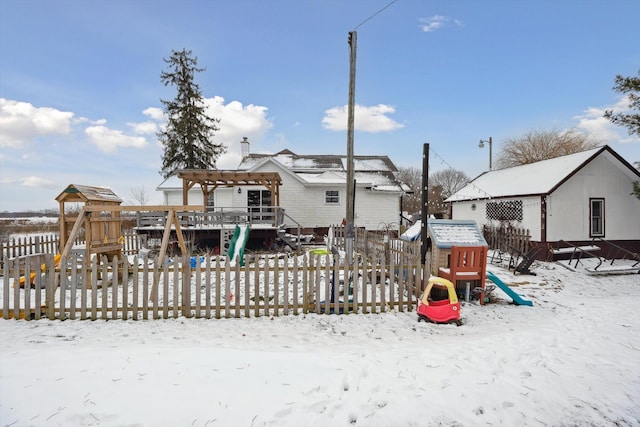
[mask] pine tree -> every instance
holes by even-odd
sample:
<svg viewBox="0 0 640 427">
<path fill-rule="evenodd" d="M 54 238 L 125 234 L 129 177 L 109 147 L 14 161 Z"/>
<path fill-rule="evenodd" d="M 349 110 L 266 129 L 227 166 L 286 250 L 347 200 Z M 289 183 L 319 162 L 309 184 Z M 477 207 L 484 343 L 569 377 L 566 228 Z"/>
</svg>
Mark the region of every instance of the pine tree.
<svg viewBox="0 0 640 427">
<path fill-rule="evenodd" d="M 629 135 L 635 134 L 640 136 L 640 69 L 637 76 L 626 77 L 618 74 L 615 79 L 615 85 L 613 88 L 616 92 L 624 94 L 628 97 L 629 104 L 628 109 L 632 112 L 626 113 L 615 113 L 610 109 L 605 111 L 605 116 L 613 123 L 627 127 Z"/>
<path fill-rule="evenodd" d="M 166 178 L 181 169 L 215 169 L 218 157 L 226 151 L 224 144 L 217 144 L 212 141 L 215 134 L 219 129 L 217 125 L 221 120 L 207 116 L 206 109 L 199 86 L 194 80 L 195 74 L 205 70 L 197 67 L 197 58 L 192 56 L 192 51 L 184 49 L 180 51 L 173 50 L 170 59 L 164 59 L 169 68 L 161 73 L 161 81 L 166 86 L 171 85 L 177 88 L 176 98 L 172 100 L 161 99 L 168 122 L 166 128 L 157 134 L 164 148 L 161 174 Z"/>
</svg>

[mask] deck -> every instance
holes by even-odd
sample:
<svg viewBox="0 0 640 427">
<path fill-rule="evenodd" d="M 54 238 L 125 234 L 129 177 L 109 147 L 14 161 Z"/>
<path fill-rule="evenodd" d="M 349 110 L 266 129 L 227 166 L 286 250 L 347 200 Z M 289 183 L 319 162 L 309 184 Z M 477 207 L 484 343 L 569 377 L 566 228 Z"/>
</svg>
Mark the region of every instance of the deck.
<svg viewBox="0 0 640 427">
<path fill-rule="evenodd" d="M 235 228 L 235 225 L 248 224 L 254 229 L 278 229 L 284 226 L 284 209 L 277 207 L 218 207 L 204 212 L 196 211 L 187 211 L 177 213 L 181 228 L 192 230 L 215 230 Z M 164 230 L 167 220 L 167 212 L 137 212 L 136 231 Z"/>
</svg>

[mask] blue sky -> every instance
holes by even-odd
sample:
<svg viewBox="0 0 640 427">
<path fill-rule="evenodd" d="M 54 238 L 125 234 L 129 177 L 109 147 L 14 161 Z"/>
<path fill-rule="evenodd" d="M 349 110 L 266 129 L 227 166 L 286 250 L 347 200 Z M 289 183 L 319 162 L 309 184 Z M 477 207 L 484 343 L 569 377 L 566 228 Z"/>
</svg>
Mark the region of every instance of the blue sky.
<svg viewBox="0 0 640 427">
<path fill-rule="evenodd" d="M 77 1 L 1 0 L 0 5 L 0 211 L 33 210 L 58 207 L 54 199 L 69 183 L 110 187 L 128 204 L 134 204 L 130 189 L 144 187 L 152 203 L 162 202 L 155 189 L 160 183 L 161 151 L 155 133 L 163 123 L 160 99 L 172 99 L 176 89 L 163 86 L 159 77 L 172 50 L 191 49 L 205 71 L 196 75 L 212 116 L 222 119 L 216 139 L 229 147 L 217 167 L 234 168 L 239 163 L 240 140 L 247 135 L 253 152 L 276 152 L 286 148 L 300 154 L 346 154 L 346 113 L 349 71 L 348 33 L 392 0 L 289 0 Z M 601 139 L 631 162 L 640 160 L 640 141 L 601 117 L 605 108 L 624 109 L 624 99 L 612 90 L 615 74 L 636 75 L 640 67 L 640 0 L 455 0 L 441 1 L 399 0 L 358 27 L 355 155 L 388 155 L 397 166 L 421 167 L 423 143 L 431 144 L 430 171 L 452 167 L 474 177 L 488 168 L 489 150 L 478 148 L 478 140 L 493 137 L 494 160 L 503 140 L 531 130 L 575 128 Z"/>
</svg>

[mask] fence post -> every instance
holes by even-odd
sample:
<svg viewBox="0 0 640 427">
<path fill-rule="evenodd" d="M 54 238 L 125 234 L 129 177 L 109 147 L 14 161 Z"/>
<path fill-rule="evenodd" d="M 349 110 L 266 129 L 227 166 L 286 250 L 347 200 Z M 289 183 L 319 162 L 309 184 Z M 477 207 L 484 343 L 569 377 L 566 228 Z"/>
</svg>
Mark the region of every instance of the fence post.
<svg viewBox="0 0 640 427">
<path fill-rule="evenodd" d="M 46 268 L 45 294 L 46 316 L 51 320 L 55 320 L 55 296 L 56 284 L 59 280 L 58 277 L 60 273 L 56 273 L 55 265 L 52 261 Z M 62 262 L 66 262 L 66 260 L 60 260 L 60 272 L 63 268 Z"/>
</svg>

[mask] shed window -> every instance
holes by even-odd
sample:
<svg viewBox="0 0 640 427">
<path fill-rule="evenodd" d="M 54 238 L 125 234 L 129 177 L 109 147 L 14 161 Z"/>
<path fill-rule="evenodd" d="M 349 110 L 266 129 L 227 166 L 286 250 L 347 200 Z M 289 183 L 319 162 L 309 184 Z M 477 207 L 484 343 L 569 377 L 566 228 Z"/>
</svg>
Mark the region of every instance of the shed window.
<svg viewBox="0 0 640 427">
<path fill-rule="evenodd" d="M 325 195 L 325 204 L 339 204 L 339 191 L 335 190 L 326 190 Z"/>
<path fill-rule="evenodd" d="M 590 237 L 605 237 L 605 225 L 604 221 L 605 215 L 605 200 L 602 198 L 591 198 L 590 201 Z"/>
</svg>

